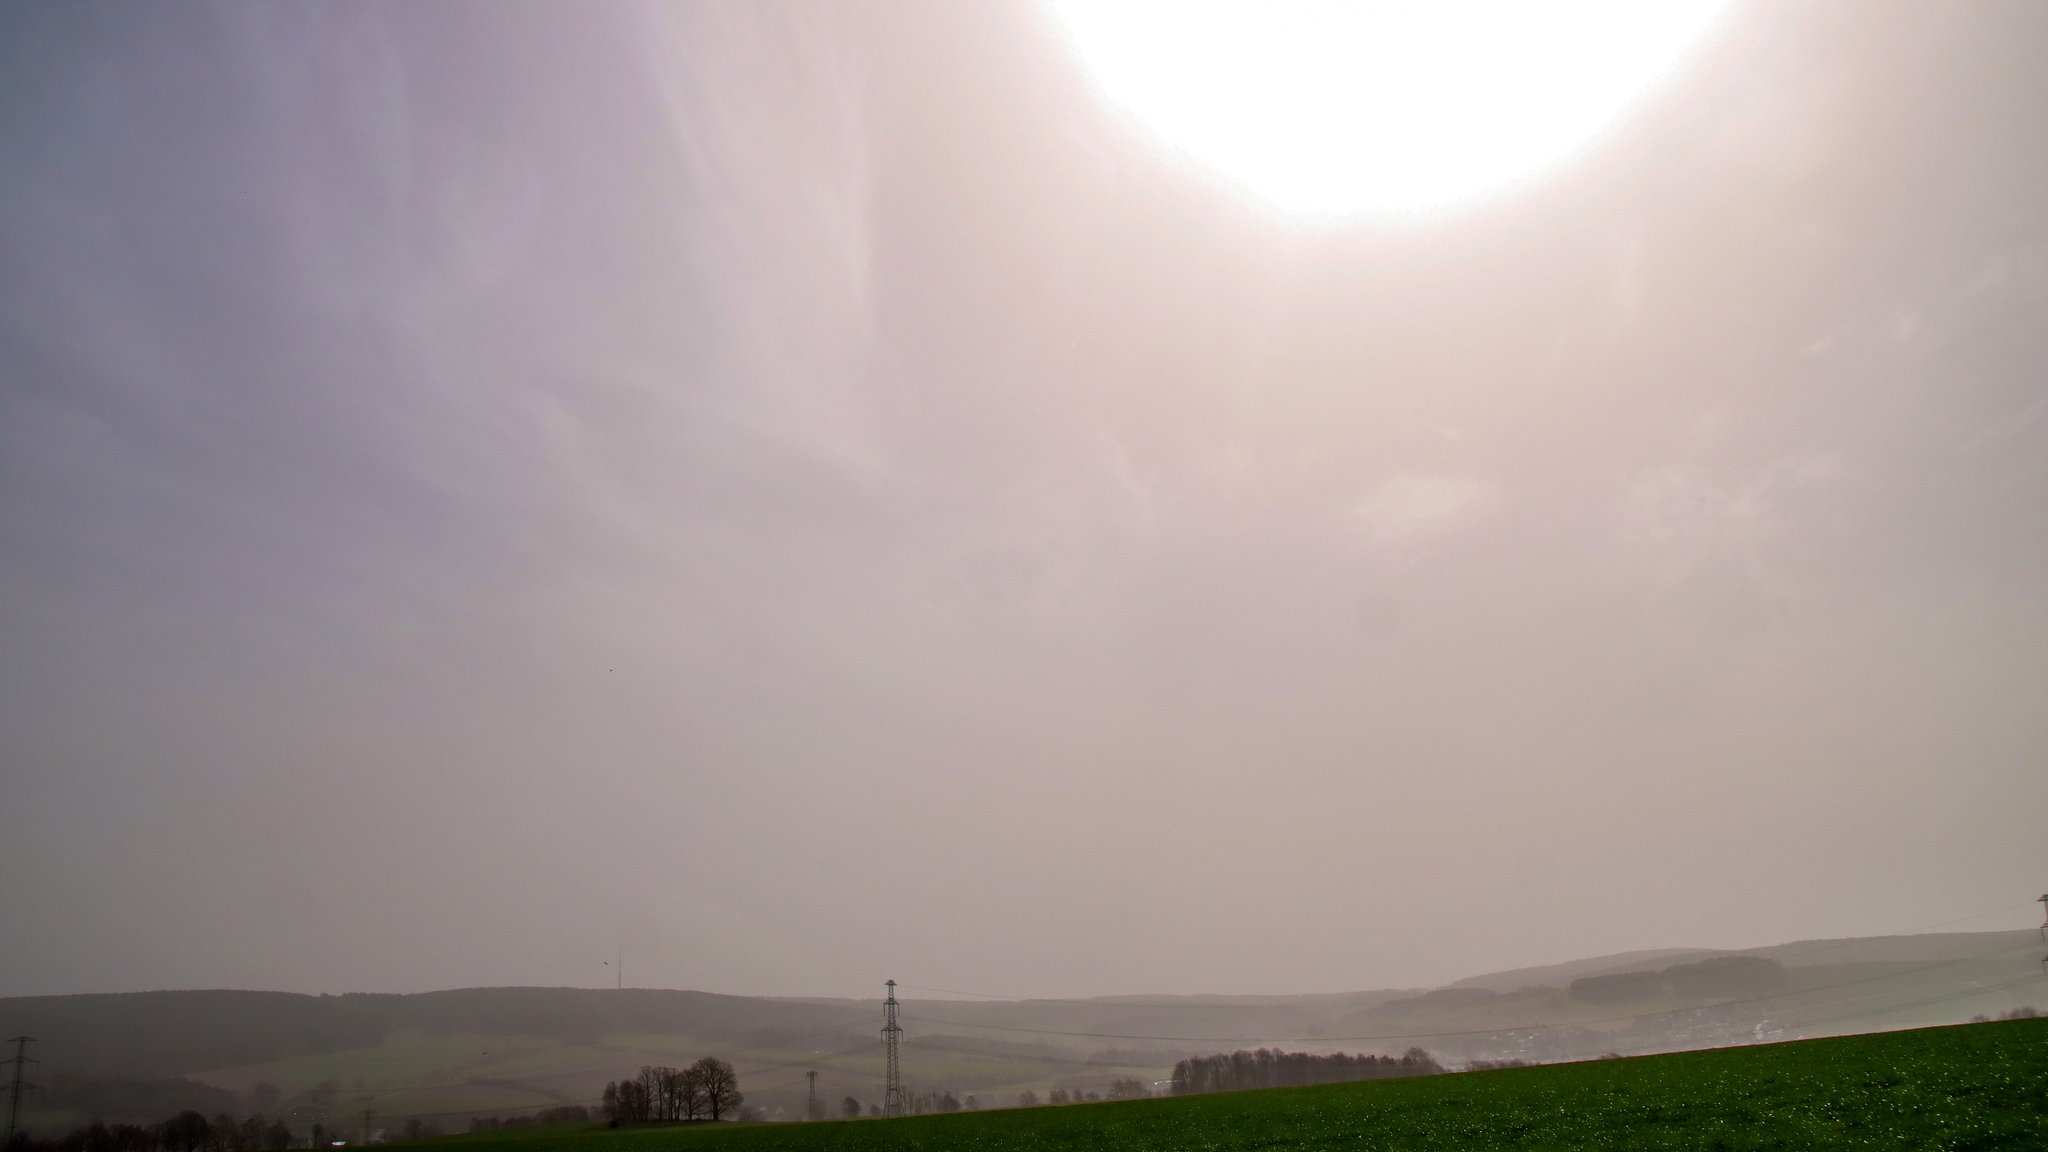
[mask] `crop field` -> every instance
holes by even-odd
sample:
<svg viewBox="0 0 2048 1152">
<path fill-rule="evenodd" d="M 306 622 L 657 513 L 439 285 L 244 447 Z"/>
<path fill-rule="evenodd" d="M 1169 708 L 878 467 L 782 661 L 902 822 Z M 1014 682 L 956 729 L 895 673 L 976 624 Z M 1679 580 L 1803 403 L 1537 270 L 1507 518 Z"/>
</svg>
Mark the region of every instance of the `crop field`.
<svg viewBox="0 0 2048 1152">
<path fill-rule="evenodd" d="M 1085 1152 L 1096 1149 L 1226 1150 L 1343 1148 L 1449 1152 L 1486 1149 L 2048 1149 L 2048 1019 L 2000 1022 L 1752 1047 L 1311 1088 L 907 1118 L 804 1124 L 710 1125 L 613 1131 L 577 1126 L 452 1137 L 420 1146 L 457 1152 L 746 1152 L 751 1149 L 934 1150 Z"/>
</svg>

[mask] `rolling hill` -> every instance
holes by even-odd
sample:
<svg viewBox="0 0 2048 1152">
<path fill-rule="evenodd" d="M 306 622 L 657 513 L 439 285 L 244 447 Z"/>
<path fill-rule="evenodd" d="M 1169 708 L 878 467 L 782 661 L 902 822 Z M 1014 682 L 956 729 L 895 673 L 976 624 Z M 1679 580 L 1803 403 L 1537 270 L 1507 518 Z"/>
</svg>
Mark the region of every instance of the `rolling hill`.
<svg viewBox="0 0 2048 1152">
<path fill-rule="evenodd" d="M 461 1128 L 472 1117 L 593 1101 L 604 1083 L 651 1063 L 680 1064 L 709 1053 L 734 1061 L 750 1100 L 770 1114 L 801 1115 L 807 1071 L 815 1069 L 825 1098 L 878 1099 L 882 1076 L 877 1001 L 737 997 L 689 991 L 492 988 L 400 995 L 313 996 L 255 991 L 176 991 L 0 999 L 0 1028 L 37 1037 L 47 1093 L 32 1102 L 29 1123 L 42 1130 L 90 1119 L 153 1120 L 177 1109 L 281 1112 L 300 1125 L 370 1112 L 390 1124 L 414 1116 Z M 1161 1079 L 1181 1057 L 1246 1047 L 1393 1052 L 1420 1045 L 1452 1063 L 1479 1060 L 1554 1061 L 1942 1024 L 2048 1002 L 2039 935 L 2029 931 L 1807 941 L 1741 952 L 1672 948 L 1471 977 L 1443 988 L 1297 996 L 1139 996 L 1027 1001 L 905 1000 L 905 1074 L 913 1087 L 973 1095 L 984 1105 L 1054 1088 L 1100 1090 L 1117 1078 Z"/>
</svg>

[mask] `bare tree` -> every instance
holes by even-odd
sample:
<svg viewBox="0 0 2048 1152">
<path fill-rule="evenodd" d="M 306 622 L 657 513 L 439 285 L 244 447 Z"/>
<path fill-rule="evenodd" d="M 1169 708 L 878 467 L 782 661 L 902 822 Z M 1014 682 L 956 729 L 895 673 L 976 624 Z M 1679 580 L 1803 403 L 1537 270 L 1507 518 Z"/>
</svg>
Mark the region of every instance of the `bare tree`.
<svg viewBox="0 0 2048 1152">
<path fill-rule="evenodd" d="M 676 1083 L 681 1119 L 694 1120 L 704 1117 L 707 1107 L 700 1061 L 680 1073 Z"/>
<path fill-rule="evenodd" d="M 669 1119 L 665 1106 L 667 1098 L 666 1077 L 668 1069 L 655 1066 L 642 1066 L 637 1081 L 642 1098 L 646 1101 L 647 1114 L 642 1119 L 663 1120 Z"/>
<path fill-rule="evenodd" d="M 1149 1087 L 1144 1080 L 1133 1078 L 1122 1078 L 1113 1081 L 1107 1098 L 1113 1100 L 1122 1100 L 1141 1099 L 1150 1095 Z"/>
<path fill-rule="evenodd" d="M 658 1118 L 669 1121 L 688 1119 L 686 1108 L 690 1073 L 686 1070 L 667 1066 L 659 1066 L 654 1069 L 658 1085 Z"/>
<path fill-rule="evenodd" d="M 165 1121 L 162 1126 L 162 1145 L 170 1152 L 195 1152 L 206 1145 L 212 1137 L 212 1126 L 202 1114 L 191 1110 L 186 1110 Z"/>
<path fill-rule="evenodd" d="M 725 1113 L 738 1110 L 745 1098 L 739 1089 L 736 1074 L 731 1065 L 722 1060 L 707 1056 L 694 1063 L 690 1070 L 696 1074 L 703 1096 L 704 1104 L 714 1121 L 721 1119 Z"/>
<path fill-rule="evenodd" d="M 607 1083 L 602 1099 L 602 1108 L 606 1117 L 615 1124 L 625 1124 L 641 1122 L 650 1118 L 652 1111 L 652 1102 L 642 1082 L 636 1078 Z"/>
</svg>

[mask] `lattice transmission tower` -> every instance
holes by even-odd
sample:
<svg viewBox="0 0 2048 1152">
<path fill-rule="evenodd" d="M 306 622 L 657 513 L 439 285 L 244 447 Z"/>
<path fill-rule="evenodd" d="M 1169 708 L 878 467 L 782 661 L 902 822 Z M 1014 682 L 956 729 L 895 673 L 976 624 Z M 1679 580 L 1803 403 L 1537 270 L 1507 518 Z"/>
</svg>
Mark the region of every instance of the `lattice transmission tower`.
<svg viewBox="0 0 2048 1152">
<path fill-rule="evenodd" d="M 886 1075 L 883 1114 L 888 1117 L 901 1116 L 904 1110 L 899 1058 L 899 1038 L 902 1031 L 898 1022 L 898 1002 L 895 994 L 896 982 L 892 979 L 886 982 L 888 993 L 885 1003 L 885 1024 L 882 1031 L 886 1054 Z"/>
<path fill-rule="evenodd" d="M 25 1078 L 26 1066 L 39 1062 L 26 1056 L 26 1044 L 36 1041 L 34 1037 L 23 1035 L 11 1039 L 16 1046 L 16 1053 L 12 1059 L 0 1062 L 0 1066 L 13 1065 L 9 1092 L 5 1142 L 11 1145 L 18 1129 L 18 1122 L 21 1100 L 24 1092 L 36 1087 Z"/>
</svg>

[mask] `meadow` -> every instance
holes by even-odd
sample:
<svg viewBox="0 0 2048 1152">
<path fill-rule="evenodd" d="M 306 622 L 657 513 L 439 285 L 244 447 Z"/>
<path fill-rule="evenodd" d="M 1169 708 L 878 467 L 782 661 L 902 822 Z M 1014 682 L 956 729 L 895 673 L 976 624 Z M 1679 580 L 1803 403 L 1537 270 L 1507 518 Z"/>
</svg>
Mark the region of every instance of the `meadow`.
<svg viewBox="0 0 2048 1152">
<path fill-rule="evenodd" d="M 426 1141 L 419 1146 L 466 1152 L 745 1152 L 752 1149 L 912 1150 L 965 1149 L 980 1152 L 1089 1152 L 1096 1149 L 1228 1150 L 1333 1148 L 1423 1152 L 1505 1149 L 2048 1149 L 2048 1019 L 1990 1023 L 1391 1081 L 1073 1106 L 805 1124 L 725 1124 L 613 1131 L 583 1126 L 515 1130 Z"/>
</svg>

